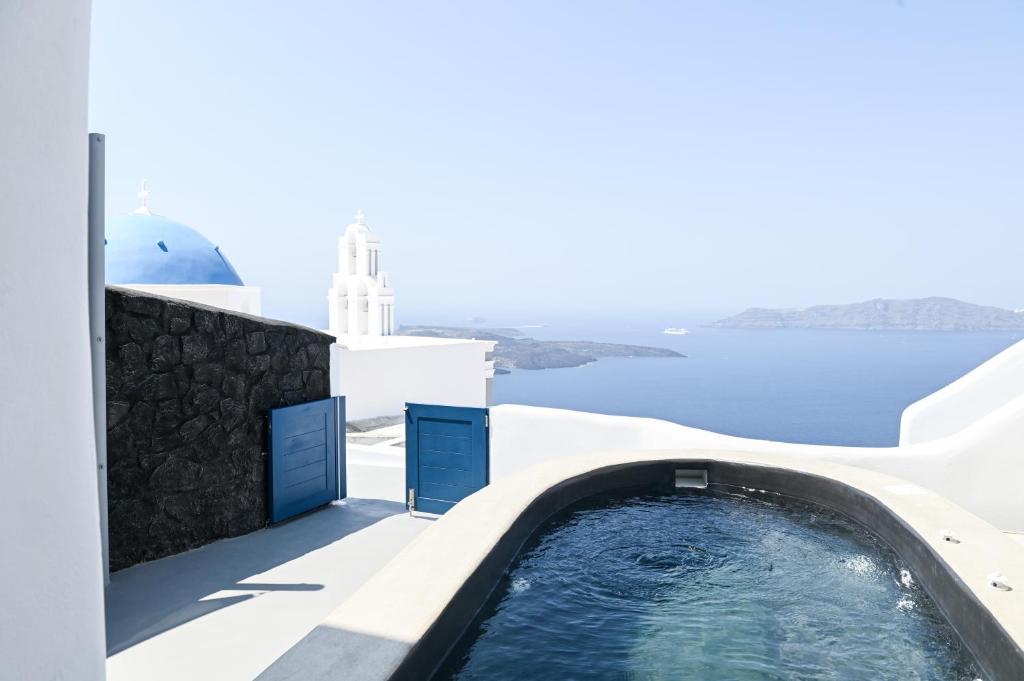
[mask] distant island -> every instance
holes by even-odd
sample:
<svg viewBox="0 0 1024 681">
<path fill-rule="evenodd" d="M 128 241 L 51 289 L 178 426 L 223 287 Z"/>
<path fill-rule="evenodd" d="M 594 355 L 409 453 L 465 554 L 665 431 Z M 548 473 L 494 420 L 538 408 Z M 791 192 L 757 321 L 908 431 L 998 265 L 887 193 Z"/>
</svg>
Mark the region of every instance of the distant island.
<svg viewBox="0 0 1024 681">
<path fill-rule="evenodd" d="M 681 358 L 686 356 L 670 349 L 642 346 L 582 341 L 542 341 L 524 336 L 518 329 L 506 328 L 472 328 L 437 326 L 401 326 L 398 331 L 399 335 L 486 340 L 498 341 L 494 352 L 496 373 L 508 373 L 513 369 L 536 370 L 554 368 L 568 368 L 582 366 L 606 357 L 672 357 Z"/>
<path fill-rule="evenodd" d="M 972 304 L 943 296 L 908 300 L 878 299 L 843 305 L 823 305 L 800 309 L 778 309 L 750 308 L 740 314 L 714 322 L 710 326 L 716 328 L 752 329 L 841 329 L 864 330 L 943 331 L 1013 331 L 1024 330 L 1024 311 Z"/>
</svg>

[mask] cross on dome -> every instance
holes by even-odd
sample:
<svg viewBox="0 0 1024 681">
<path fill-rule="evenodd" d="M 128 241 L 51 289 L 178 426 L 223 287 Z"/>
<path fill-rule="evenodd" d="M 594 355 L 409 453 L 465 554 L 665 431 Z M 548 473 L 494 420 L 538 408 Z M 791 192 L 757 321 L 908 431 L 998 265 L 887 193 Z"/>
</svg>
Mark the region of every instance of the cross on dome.
<svg viewBox="0 0 1024 681">
<path fill-rule="evenodd" d="M 364 222 L 365 215 L 361 207 L 357 212 L 355 216 L 356 224 L 362 225 L 366 224 Z"/>
<path fill-rule="evenodd" d="M 150 192 L 147 187 L 147 180 L 143 179 L 141 182 L 141 186 L 140 190 L 137 194 L 140 204 L 138 208 L 134 212 L 135 214 L 152 215 L 152 213 L 148 207 L 147 203 Z"/>
</svg>

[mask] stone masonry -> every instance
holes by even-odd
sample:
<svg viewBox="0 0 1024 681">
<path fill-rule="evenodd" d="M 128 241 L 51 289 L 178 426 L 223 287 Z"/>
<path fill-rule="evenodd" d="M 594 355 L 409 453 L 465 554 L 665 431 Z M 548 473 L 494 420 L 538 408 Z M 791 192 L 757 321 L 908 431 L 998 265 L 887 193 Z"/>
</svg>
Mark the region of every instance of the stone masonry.
<svg viewBox="0 0 1024 681">
<path fill-rule="evenodd" d="M 269 409 L 329 397 L 329 349 L 334 337 L 304 327 L 115 287 L 106 287 L 107 454 L 110 563 L 111 571 L 190 549 L 221 538 L 245 534 L 268 524 L 267 415 Z"/>
</svg>

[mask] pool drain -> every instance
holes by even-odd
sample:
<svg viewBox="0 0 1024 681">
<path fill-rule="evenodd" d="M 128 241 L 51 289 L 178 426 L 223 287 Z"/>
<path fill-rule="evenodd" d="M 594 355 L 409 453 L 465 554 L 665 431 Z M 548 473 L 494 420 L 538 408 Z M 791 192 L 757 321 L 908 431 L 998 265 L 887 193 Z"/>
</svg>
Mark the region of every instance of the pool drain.
<svg viewBox="0 0 1024 681">
<path fill-rule="evenodd" d="M 705 489 L 708 485 L 707 469 L 687 469 L 677 468 L 675 471 L 675 488 L 694 488 Z"/>
</svg>

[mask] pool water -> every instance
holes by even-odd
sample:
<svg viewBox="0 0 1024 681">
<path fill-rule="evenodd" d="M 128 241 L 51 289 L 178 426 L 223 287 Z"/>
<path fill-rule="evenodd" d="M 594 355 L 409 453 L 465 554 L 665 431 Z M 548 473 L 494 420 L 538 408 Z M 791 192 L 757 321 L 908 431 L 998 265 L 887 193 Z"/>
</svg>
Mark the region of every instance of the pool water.
<svg viewBox="0 0 1024 681">
<path fill-rule="evenodd" d="M 516 559 L 474 625 L 434 678 L 465 681 L 606 679 L 620 681 L 691 679 L 706 681 L 802 680 L 881 681 L 980 679 L 979 667 L 935 606 L 887 545 L 853 521 L 817 506 L 773 494 L 739 493 L 715 486 L 708 489 L 596 496 L 565 509 L 542 526 Z"/>
</svg>

